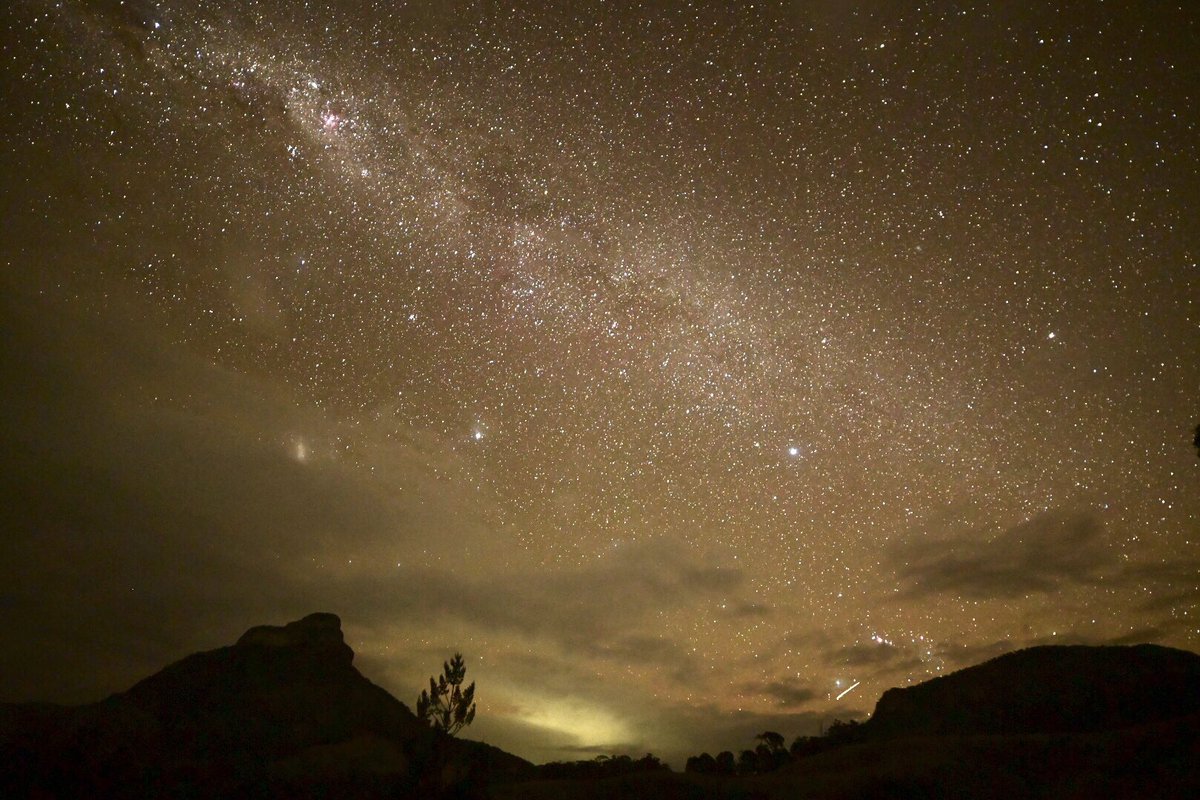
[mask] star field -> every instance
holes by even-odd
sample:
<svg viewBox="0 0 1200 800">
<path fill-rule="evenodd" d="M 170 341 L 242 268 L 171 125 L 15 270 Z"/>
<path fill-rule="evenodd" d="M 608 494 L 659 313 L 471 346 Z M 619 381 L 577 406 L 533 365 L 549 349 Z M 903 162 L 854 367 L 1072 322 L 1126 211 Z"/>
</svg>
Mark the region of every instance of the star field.
<svg viewBox="0 0 1200 800">
<path fill-rule="evenodd" d="M 47 600 L 28 575 L 72 575 L 79 604 L 132 624 L 102 641 L 143 652 L 148 669 L 250 625 L 328 606 L 345 618 L 362 669 L 407 702 L 446 653 L 460 647 L 480 685 L 479 736 L 536 761 L 567 757 L 570 747 L 678 754 L 735 747 L 755 726 L 811 734 L 822 720 L 868 712 L 882 690 L 1041 641 L 1149 641 L 1198 647 L 1200 475 L 1190 433 L 1198 420 L 1200 329 L 1197 15 L 1185 4 L 1092 1 L 1072 10 L 963 3 L 574 4 L 275 2 L 19 2 L 3 13 L 5 287 L 14 343 L 4 437 L 22 455 L 4 484 L 12 501 L 3 614 L 62 638 L 37 643 L 53 655 L 80 638 L 61 602 Z M 40 700 L 117 690 L 140 676 L 141 661 L 57 680 L 32 674 L 14 685 Z M 115 490 L 72 496 L 73 469 Z M 3 672 L 30 674 L 34 657 L 15 650 Z M 103 569 L 81 563 L 93 547 L 108 552 Z"/>
</svg>

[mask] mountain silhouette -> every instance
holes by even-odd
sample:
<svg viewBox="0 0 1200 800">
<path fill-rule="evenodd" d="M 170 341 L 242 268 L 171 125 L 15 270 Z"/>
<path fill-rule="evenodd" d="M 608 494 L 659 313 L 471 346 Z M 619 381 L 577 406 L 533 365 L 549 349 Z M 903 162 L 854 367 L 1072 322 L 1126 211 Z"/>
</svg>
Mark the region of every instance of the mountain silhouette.
<svg viewBox="0 0 1200 800">
<path fill-rule="evenodd" d="M 353 666 L 354 652 L 344 641 L 338 616 L 320 612 L 281 627 L 263 626 L 250 629 L 234 645 L 188 656 L 125 691 L 93 705 L 69 708 L 37 704 L 0 706 L 0 796 L 91 797 L 374 797 L 435 796 L 453 788 L 460 795 L 488 779 L 522 776 L 533 765 L 488 745 L 438 735 L 387 692 L 367 679 Z"/>
<path fill-rule="evenodd" d="M 975 666 L 910 687 L 890 689 L 883 694 L 867 727 L 871 735 L 1062 733 L 1076 733 L 1116 729 L 1175 718 L 1200 711 L 1200 655 L 1159 645 L 1144 644 L 1133 646 L 1041 646 L 1009 653 Z"/>
<path fill-rule="evenodd" d="M 795 758 L 769 774 L 729 777 L 652 771 L 606 779 L 562 780 L 492 746 L 440 735 L 415 717 L 409 708 L 359 673 L 335 614 L 313 614 L 288 625 L 252 627 L 232 646 L 191 655 L 101 702 L 75 707 L 34 704 L 0 705 L 0 798 L 391 798 L 660 798 L 878 798 L 882 797 L 1071 798 L 1200 797 L 1200 655 L 1155 645 L 1120 647 L 1051 646 L 1018 651 L 918 685 L 884 692 L 870 721 L 855 727 L 856 737 Z"/>
<path fill-rule="evenodd" d="M 1018 651 L 915 686 L 885 691 L 868 723 L 839 726 L 840 736 L 812 737 L 789 758 L 778 758 L 772 770 L 728 776 L 713 772 L 651 773 L 598 781 L 544 781 L 501 784 L 491 789 L 494 800 L 701 798 L 708 800 L 818 798 L 825 800 L 863 800 L 937 798 L 1072 800 L 1194 799 L 1200 796 L 1200 655 L 1155 645 L 1124 646 L 1048 646 Z"/>
</svg>

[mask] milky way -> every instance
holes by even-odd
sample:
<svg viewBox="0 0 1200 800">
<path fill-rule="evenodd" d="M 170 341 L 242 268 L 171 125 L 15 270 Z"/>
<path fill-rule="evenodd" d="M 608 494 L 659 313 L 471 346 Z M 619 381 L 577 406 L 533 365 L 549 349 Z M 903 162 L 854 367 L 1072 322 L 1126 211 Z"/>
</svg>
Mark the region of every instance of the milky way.
<svg viewBox="0 0 1200 800">
<path fill-rule="evenodd" d="M 5 355 L 6 526 L 5 669 L 15 699 L 93 699 L 188 651 L 222 644 L 245 627 L 327 608 L 342 615 L 364 671 L 407 701 L 451 649 L 462 648 L 481 689 L 475 734 L 539 761 L 621 749 L 680 754 L 735 747 L 767 725 L 791 736 L 869 709 L 881 691 L 1033 643 L 1143 641 L 1198 647 L 1200 472 L 1190 437 L 1200 414 L 1200 317 L 1197 15 L 1184 4 L 1094 2 L 1066 11 L 965 3 L 609 4 L 510 7 L 492 2 L 16 2 L 3 19 Z"/>
</svg>

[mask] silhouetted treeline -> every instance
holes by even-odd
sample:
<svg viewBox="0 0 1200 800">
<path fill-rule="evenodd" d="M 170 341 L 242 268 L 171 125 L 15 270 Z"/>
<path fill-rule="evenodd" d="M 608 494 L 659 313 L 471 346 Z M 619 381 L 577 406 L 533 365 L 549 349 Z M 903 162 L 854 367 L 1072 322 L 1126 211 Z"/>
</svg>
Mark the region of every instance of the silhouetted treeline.
<svg viewBox="0 0 1200 800">
<path fill-rule="evenodd" d="M 797 737 L 792 743 L 790 748 L 784 749 L 784 737 L 777 732 L 767 731 L 755 737 L 760 743 L 753 749 L 743 750 L 736 758 L 731 751 L 722 751 L 715 757 L 706 752 L 687 759 L 684 772 L 720 775 L 740 775 L 768 773 L 778 769 L 788 762 L 864 740 L 866 727 L 855 721 L 845 722 L 835 719 L 822 736 Z"/>
<path fill-rule="evenodd" d="M 638 773 L 660 771 L 669 771 L 670 767 L 652 754 L 648 754 L 636 760 L 627 755 L 599 756 L 592 760 L 584 760 L 572 762 L 551 762 L 537 767 L 539 777 L 545 779 L 598 779 Z"/>
<path fill-rule="evenodd" d="M 802 758 L 850 744 L 858 743 L 864 741 L 866 737 L 866 727 L 858 722 L 853 720 L 846 722 L 835 719 L 822 736 L 797 737 L 792 743 L 789 754 L 793 758 Z"/>
</svg>

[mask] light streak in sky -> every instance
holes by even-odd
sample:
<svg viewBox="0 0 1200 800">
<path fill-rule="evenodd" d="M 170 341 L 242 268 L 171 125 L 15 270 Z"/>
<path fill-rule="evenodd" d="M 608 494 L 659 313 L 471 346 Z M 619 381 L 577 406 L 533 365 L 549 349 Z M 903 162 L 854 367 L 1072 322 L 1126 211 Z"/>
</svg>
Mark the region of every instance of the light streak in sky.
<svg viewBox="0 0 1200 800">
<path fill-rule="evenodd" d="M 860 685 L 861 681 L 857 681 L 841 692 L 835 699 L 839 700 L 841 699 L 859 685 Z"/>
</svg>

